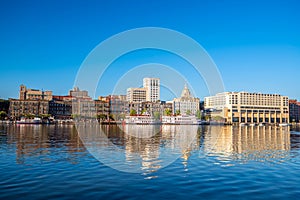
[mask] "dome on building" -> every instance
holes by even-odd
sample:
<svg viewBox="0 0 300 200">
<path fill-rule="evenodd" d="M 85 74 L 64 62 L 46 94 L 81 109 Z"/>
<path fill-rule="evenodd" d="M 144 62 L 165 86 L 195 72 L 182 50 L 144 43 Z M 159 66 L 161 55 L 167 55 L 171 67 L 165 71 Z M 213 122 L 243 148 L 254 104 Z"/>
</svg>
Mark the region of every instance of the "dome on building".
<svg viewBox="0 0 300 200">
<path fill-rule="evenodd" d="M 186 84 L 185 84 L 184 88 L 181 94 L 181 98 L 186 98 L 187 99 L 192 97 L 191 93 Z"/>
</svg>

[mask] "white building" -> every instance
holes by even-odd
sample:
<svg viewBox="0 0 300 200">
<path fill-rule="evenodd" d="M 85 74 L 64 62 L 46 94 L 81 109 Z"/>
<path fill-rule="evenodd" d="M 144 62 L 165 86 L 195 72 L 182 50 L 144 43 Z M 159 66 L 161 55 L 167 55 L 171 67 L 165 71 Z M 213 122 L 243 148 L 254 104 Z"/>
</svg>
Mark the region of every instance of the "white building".
<svg viewBox="0 0 300 200">
<path fill-rule="evenodd" d="M 196 113 L 199 109 L 200 105 L 200 99 L 198 98 L 194 98 L 191 94 L 187 86 L 188 85 L 185 85 L 180 98 L 174 98 L 173 103 L 173 114 L 176 114 L 176 112 L 180 111 L 180 114 L 187 114 L 196 115 Z"/>
<path fill-rule="evenodd" d="M 145 88 L 128 88 L 127 91 L 127 101 L 130 102 L 145 102 L 146 100 L 146 93 L 147 93 Z"/>
<path fill-rule="evenodd" d="M 275 94 L 263 94 L 259 93 L 239 92 L 226 92 L 222 93 L 218 93 L 215 96 L 205 97 L 205 109 L 211 111 L 211 117 L 217 116 L 221 117 L 227 122 L 257 123 L 289 123 L 289 102 L 288 97 Z"/>
<path fill-rule="evenodd" d="M 143 81 L 143 86 L 146 90 L 146 101 L 155 102 L 159 100 L 160 100 L 160 79 L 158 78 L 144 78 Z"/>
</svg>

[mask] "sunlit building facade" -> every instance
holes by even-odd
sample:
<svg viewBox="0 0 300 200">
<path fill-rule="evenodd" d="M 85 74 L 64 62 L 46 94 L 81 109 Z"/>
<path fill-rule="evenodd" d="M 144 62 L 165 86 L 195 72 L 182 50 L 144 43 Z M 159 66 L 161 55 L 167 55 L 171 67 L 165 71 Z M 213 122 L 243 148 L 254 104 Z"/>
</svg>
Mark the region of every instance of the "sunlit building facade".
<svg viewBox="0 0 300 200">
<path fill-rule="evenodd" d="M 174 98 L 173 103 L 173 114 L 176 114 L 176 112 L 180 112 L 180 114 L 183 114 L 196 115 L 196 113 L 200 108 L 200 99 L 192 96 L 190 91 L 187 86 L 188 85 L 185 85 L 180 97 L 178 98 Z"/>
<path fill-rule="evenodd" d="M 233 123 L 237 122 L 238 123 L 289 123 L 289 97 L 276 94 L 263 94 L 259 93 L 239 92 L 225 92 L 223 93 L 219 93 L 214 96 L 206 97 L 205 100 L 205 109 L 210 112 L 212 117 L 217 116 L 222 117 L 225 122 Z"/>
<path fill-rule="evenodd" d="M 52 100 L 52 91 L 46 91 L 35 89 L 30 89 L 25 86 L 26 85 L 21 85 L 20 88 L 19 95 L 19 99 L 22 100 L 48 100 L 48 101 Z"/>
<path fill-rule="evenodd" d="M 143 86 L 146 90 L 146 101 L 152 102 L 156 102 L 156 101 L 160 100 L 160 79 L 158 78 L 144 78 L 143 81 Z"/>
<path fill-rule="evenodd" d="M 127 101 L 130 102 L 145 102 L 146 100 L 146 88 L 128 88 L 127 91 Z"/>
</svg>

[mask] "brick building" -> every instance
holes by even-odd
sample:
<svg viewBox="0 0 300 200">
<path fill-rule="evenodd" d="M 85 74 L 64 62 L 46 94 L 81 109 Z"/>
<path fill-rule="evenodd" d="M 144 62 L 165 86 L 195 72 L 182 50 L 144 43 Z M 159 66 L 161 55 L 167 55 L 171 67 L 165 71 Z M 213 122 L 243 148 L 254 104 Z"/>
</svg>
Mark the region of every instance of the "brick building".
<svg viewBox="0 0 300 200">
<path fill-rule="evenodd" d="M 297 100 L 289 100 L 289 108 L 290 118 L 290 122 L 294 122 L 299 123 L 300 121 L 300 102 L 297 102 Z"/>
</svg>

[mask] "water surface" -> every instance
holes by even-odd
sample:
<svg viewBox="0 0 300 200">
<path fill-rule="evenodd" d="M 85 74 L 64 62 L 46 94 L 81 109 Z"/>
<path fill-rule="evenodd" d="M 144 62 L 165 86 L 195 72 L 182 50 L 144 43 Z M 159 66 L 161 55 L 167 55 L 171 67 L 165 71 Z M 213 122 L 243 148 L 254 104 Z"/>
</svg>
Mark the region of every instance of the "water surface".
<svg viewBox="0 0 300 200">
<path fill-rule="evenodd" d="M 80 138 L 74 126 L 16 125 L 0 125 L 0 167 L 2 171 L 0 178 L 0 199 L 80 199 L 84 198 L 99 199 L 151 199 L 155 198 L 178 199 L 218 199 L 222 198 L 231 199 L 297 199 L 300 195 L 299 177 L 300 167 L 300 134 L 299 130 L 286 127 L 257 127 L 205 126 L 201 127 L 193 126 L 157 126 L 126 127 L 123 131 L 117 126 L 101 126 L 108 139 L 85 134 L 85 138 Z M 140 170 L 133 173 L 115 170 L 119 168 L 129 167 Z M 98 160 L 92 156 L 93 151 L 101 154 L 100 158 L 105 160 Z M 147 133 L 145 137 L 141 138 L 139 133 Z M 119 149 L 116 153 L 110 143 Z"/>
</svg>

